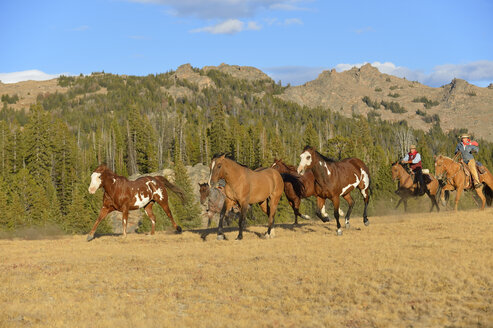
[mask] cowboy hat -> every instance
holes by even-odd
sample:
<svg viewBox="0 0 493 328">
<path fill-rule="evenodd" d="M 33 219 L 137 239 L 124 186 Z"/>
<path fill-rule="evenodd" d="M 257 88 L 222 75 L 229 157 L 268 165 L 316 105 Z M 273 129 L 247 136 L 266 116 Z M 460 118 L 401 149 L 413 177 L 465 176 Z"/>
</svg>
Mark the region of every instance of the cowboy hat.
<svg viewBox="0 0 493 328">
<path fill-rule="evenodd" d="M 459 138 L 461 139 L 466 138 L 470 138 L 470 135 L 468 134 L 462 134 Z"/>
<path fill-rule="evenodd" d="M 410 147 L 410 149 L 416 149 L 416 145 L 412 144 Z"/>
</svg>

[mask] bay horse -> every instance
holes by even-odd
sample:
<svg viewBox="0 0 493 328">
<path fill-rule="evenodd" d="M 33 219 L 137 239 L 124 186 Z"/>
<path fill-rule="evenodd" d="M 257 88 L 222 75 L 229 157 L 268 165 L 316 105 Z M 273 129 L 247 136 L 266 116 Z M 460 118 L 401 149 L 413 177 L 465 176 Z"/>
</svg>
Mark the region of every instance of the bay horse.
<svg viewBox="0 0 493 328">
<path fill-rule="evenodd" d="M 87 238 L 88 242 L 94 239 L 94 234 L 100 222 L 112 211 L 120 211 L 122 214 L 123 236 L 126 236 L 126 232 L 129 210 L 135 210 L 143 207 L 152 224 L 151 235 L 155 234 L 155 217 L 152 210 L 153 203 L 158 203 L 170 219 L 173 226 L 177 233 L 181 233 L 182 228 L 176 224 L 173 217 L 168 204 L 168 196 L 167 189 L 171 190 L 179 197 L 182 202 L 185 200 L 185 194 L 180 188 L 170 182 L 162 176 L 147 176 L 141 177 L 132 182 L 125 177 L 120 176 L 111 171 L 105 164 L 101 164 L 92 172 L 90 185 L 88 189 L 89 193 L 94 194 L 101 186 L 104 191 L 103 200 L 103 204 L 97 219 Z"/>
<path fill-rule="evenodd" d="M 301 199 L 307 198 L 311 196 L 316 196 L 317 200 L 317 215 L 323 222 L 327 222 L 330 220 L 325 208 L 325 198 L 320 197 L 316 194 L 315 179 L 312 170 L 306 170 L 304 175 L 298 174 L 296 167 L 285 163 L 280 159 L 275 159 L 271 167 L 275 169 L 280 173 L 284 183 L 284 192 L 289 203 L 293 210 L 295 218 L 294 224 L 298 225 L 298 216 L 306 220 L 312 219 L 307 215 L 301 214 L 299 210 Z M 339 208 L 339 214 L 344 215 L 343 211 Z"/>
<path fill-rule="evenodd" d="M 367 215 L 367 209 L 370 197 L 369 189 L 370 187 L 370 176 L 368 167 L 360 159 L 354 158 L 348 158 L 341 161 L 337 161 L 326 157 L 319 153 L 312 146 L 306 146 L 300 156 L 300 163 L 297 170 L 301 175 L 309 169 L 312 169 L 316 183 L 317 195 L 330 199 L 334 206 L 334 213 L 337 223 L 337 234 L 342 236 L 341 226 L 339 220 L 339 211 L 340 201 L 339 197 L 343 197 L 348 202 L 348 209 L 345 218 L 345 222 L 346 228 L 349 228 L 349 221 L 354 202 L 349 193 L 358 187 L 364 199 L 364 204 L 363 221 L 366 227 L 370 224 Z"/>
<path fill-rule="evenodd" d="M 407 213 L 407 200 L 412 197 L 417 195 L 415 193 L 418 188 L 419 190 L 417 183 L 414 182 L 412 176 L 408 172 L 399 162 L 393 163 L 391 168 L 392 178 L 394 181 L 397 180 L 399 181 L 399 187 L 396 192 L 400 198 L 395 208 L 396 210 L 402 202 L 404 204 L 404 209 Z M 432 212 L 435 206 L 439 213 L 439 206 L 437 201 L 437 197 L 440 191 L 440 185 L 437 179 L 432 175 L 428 173 L 423 173 L 423 179 L 426 185 L 426 193 L 431 201 L 431 205 L 430 212 Z"/>
<path fill-rule="evenodd" d="M 224 190 L 226 197 L 222 211 L 218 227 L 217 238 L 219 240 L 225 239 L 223 231 L 223 222 L 224 214 L 230 211 L 234 204 L 238 205 L 240 209 L 239 226 L 239 233 L 236 239 L 240 241 L 243 237 L 243 224 L 248 205 L 258 203 L 264 213 L 268 214 L 268 229 L 264 236 L 267 238 L 273 237 L 273 232 L 274 218 L 277 208 L 279 202 L 283 192 L 284 184 L 281 176 L 279 172 L 272 168 L 259 168 L 254 171 L 228 158 L 224 154 L 214 156 L 211 162 L 209 184 L 212 188 L 217 184 L 220 179 L 224 179 L 226 183 Z"/>
<path fill-rule="evenodd" d="M 469 190 L 474 189 L 481 200 L 481 210 L 484 210 L 487 201 L 489 206 L 491 207 L 493 195 L 493 176 L 489 170 L 484 166 L 485 173 L 481 173 L 478 169 L 479 180 L 484 186 L 479 188 L 474 188 L 471 178 L 466 175 L 460 163 L 455 162 L 454 160 L 446 156 L 439 155 L 435 157 L 435 174 L 437 179 L 443 181 L 445 185 L 441 190 L 448 191 L 456 190 L 454 210 L 458 211 L 458 204 L 463 190 Z"/>
</svg>

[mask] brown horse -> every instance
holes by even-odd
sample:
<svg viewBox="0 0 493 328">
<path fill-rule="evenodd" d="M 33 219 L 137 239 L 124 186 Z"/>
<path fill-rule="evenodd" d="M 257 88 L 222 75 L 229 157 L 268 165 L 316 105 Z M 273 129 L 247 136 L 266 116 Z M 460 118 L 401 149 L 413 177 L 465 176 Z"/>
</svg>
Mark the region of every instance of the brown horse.
<svg viewBox="0 0 493 328">
<path fill-rule="evenodd" d="M 455 162 L 452 158 L 440 155 L 435 158 L 435 174 L 437 179 L 443 181 L 445 185 L 443 188 L 444 191 L 450 190 L 448 191 L 456 190 L 454 210 L 457 211 L 460 198 L 463 190 L 470 190 L 474 189 L 481 200 L 481 209 L 483 210 L 487 201 L 489 206 L 492 204 L 493 189 L 493 176 L 489 170 L 484 166 L 485 173 L 479 174 L 479 179 L 482 184 L 483 182 L 483 187 L 478 188 L 474 188 L 471 178 L 466 175 L 460 163 Z"/>
<path fill-rule="evenodd" d="M 181 232 L 182 228 L 176 224 L 168 205 L 168 196 L 166 188 L 172 191 L 179 196 L 183 202 L 185 198 L 184 192 L 178 187 L 170 182 L 165 178 L 161 176 L 144 176 L 134 181 L 130 181 L 125 177 L 117 175 L 109 169 L 106 165 L 103 164 L 98 166 L 91 176 L 91 182 L 88 189 L 89 193 L 93 194 L 101 187 L 104 189 L 103 204 L 97 219 L 87 238 L 88 242 L 94 239 L 94 234 L 100 222 L 111 212 L 116 210 L 122 212 L 123 235 L 126 236 L 127 221 L 129 210 L 135 210 L 140 208 L 144 208 L 152 224 L 151 234 L 155 234 L 155 217 L 152 211 L 152 206 L 156 202 L 161 206 L 169 218 L 177 233 Z"/>
<path fill-rule="evenodd" d="M 284 185 L 281 175 L 275 169 L 269 168 L 258 169 L 254 171 L 245 166 L 239 164 L 223 155 L 218 155 L 213 157 L 210 168 L 211 173 L 209 183 L 213 188 L 220 179 L 224 179 L 226 183 L 224 190 L 226 197 L 219 222 L 217 236 L 219 240 L 224 239 L 223 226 L 223 222 L 224 214 L 230 210 L 235 203 L 240 207 L 239 230 L 237 240 L 243 239 L 243 224 L 248 205 L 258 203 L 263 212 L 267 214 L 269 218 L 268 229 L 265 235 L 266 239 L 273 236 L 272 230 L 274 222 L 274 216 L 280 199 L 283 192 Z"/>
<path fill-rule="evenodd" d="M 368 167 L 360 160 L 356 158 L 350 158 L 338 161 L 328 158 L 320 154 L 312 146 L 306 146 L 300 156 L 300 163 L 297 171 L 302 174 L 308 169 L 312 169 L 316 183 L 317 195 L 330 199 L 334 206 L 334 213 L 337 223 L 337 234 L 341 236 L 342 232 L 339 217 L 340 195 L 348 202 L 348 209 L 345 219 L 346 228 L 349 228 L 349 221 L 354 202 L 349 193 L 356 188 L 359 188 L 365 202 L 363 217 L 363 221 L 366 226 L 370 224 L 367 215 L 367 209 L 370 196 L 369 192 L 370 184 L 370 177 Z"/>
<path fill-rule="evenodd" d="M 418 189 L 417 183 L 414 182 L 412 176 L 408 172 L 398 161 L 392 164 L 391 172 L 392 172 L 392 180 L 399 180 L 399 189 L 395 192 L 399 195 L 400 199 L 395 208 L 396 210 L 403 201 L 405 211 L 407 211 L 407 200 L 412 197 L 416 195 L 416 189 Z M 436 205 L 437 212 L 439 212 L 439 207 L 437 201 L 437 195 L 439 192 L 439 184 L 438 180 L 434 178 L 431 174 L 423 173 L 423 178 L 426 184 L 426 193 L 430 199 L 432 204 L 431 203 L 430 213 Z"/>
<path fill-rule="evenodd" d="M 308 220 L 311 218 L 307 215 L 302 215 L 299 210 L 301 199 L 307 198 L 311 196 L 317 196 L 317 215 L 321 220 L 325 222 L 329 221 L 329 217 L 325 209 L 325 198 L 318 197 L 316 194 L 315 185 L 315 179 L 312 170 L 308 170 L 302 175 L 298 174 L 296 167 L 286 164 L 281 160 L 275 159 L 271 167 L 277 170 L 282 176 L 284 183 L 284 191 L 289 203 L 293 210 L 295 217 L 294 225 L 298 224 L 298 216 Z M 339 215 L 344 215 L 343 211 L 339 210 Z"/>
</svg>

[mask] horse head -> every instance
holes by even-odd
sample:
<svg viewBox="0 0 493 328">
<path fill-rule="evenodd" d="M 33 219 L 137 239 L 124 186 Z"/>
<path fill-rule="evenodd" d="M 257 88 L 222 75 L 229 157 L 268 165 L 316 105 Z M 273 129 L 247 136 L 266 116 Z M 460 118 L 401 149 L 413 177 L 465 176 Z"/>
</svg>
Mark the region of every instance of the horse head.
<svg viewBox="0 0 493 328">
<path fill-rule="evenodd" d="M 297 169 L 297 172 L 302 175 L 304 174 L 306 170 L 311 168 L 313 167 L 314 159 L 316 153 L 314 148 L 310 146 L 306 146 L 300 156 L 300 163 Z"/>
<path fill-rule="evenodd" d="M 204 183 L 199 183 L 200 202 L 203 206 L 204 205 L 206 200 L 210 193 L 210 188 L 208 183 L 206 182 Z"/>
<path fill-rule="evenodd" d="M 102 182 L 101 175 L 107 170 L 108 170 L 107 166 L 103 163 L 104 164 L 101 164 L 95 169 L 91 175 L 91 180 L 90 185 L 88 189 L 89 193 L 94 194 L 95 194 L 97 190 L 101 187 Z"/>
<path fill-rule="evenodd" d="M 219 180 L 222 179 L 226 180 L 226 176 L 227 174 L 225 168 L 227 165 L 228 158 L 227 160 L 225 153 L 221 155 L 218 155 L 214 156 L 210 165 L 210 171 L 209 186 L 214 187 L 217 185 Z"/>
<path fill-rule="evenodd" d="M 435 178 L 438 180 L 444 180 L 442 179 L 446 176 L 448 169 L 448 167 L 452 161 L 452 160 L 445 156 L 439 155 L 435 157 Z"/>
<path fill-rule="evenodd" d="M 400 179 L 403 174 L 403 170 L 404 172 L 408 172 L 407 171 L 403 165 L 398 161 L 397 161 L 393 163 L 392 164 L 391 168 L 392 180 L 395 180 L 393 181 Z"/>
</svg>

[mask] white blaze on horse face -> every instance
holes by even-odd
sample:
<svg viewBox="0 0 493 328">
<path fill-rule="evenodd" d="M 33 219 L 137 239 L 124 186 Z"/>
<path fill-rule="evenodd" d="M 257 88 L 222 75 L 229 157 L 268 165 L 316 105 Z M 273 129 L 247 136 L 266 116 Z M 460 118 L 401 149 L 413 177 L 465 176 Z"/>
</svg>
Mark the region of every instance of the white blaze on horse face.
<svg viewBox="0 0 493 328">
<path fill-rule="evenodd" d="M 100 179 L 101 173 L 96 173 L 95 171 L 91 176 L 91 181 L 90 185 L 88 189 L 89 193 L 94 194 L 100 186 L 101 184 L 101 177 Z"/>
<path fill-rule="evenodd" d="M 342 189 L 340 196 L 343 196 L 350 187 L 352 187 L 356 188 L 360 182 L 361 181 L 355 173 L 354 175 L 356 179 L 356 182 L 352 184 L 348 184 L 347 186 Z"/>
<path fill-rule="evenodd" d="M 210 187 L 211 184 L 212 174 L 214 169 L 215 163 L 215 159 L 211 164 L 210 177 L 208 183 Z"/>
<path fill-rule="evenodd" d="M 366 192 L 369 186 L 369 177 L 366 171 L 361 168 L 361 180 L 362 180 L 364 184 L 364 188 L 362 190 L 361 188 L 361 193 L 365 199 L 367 197 Z"/>
<path fill-rule="evenodd" d="M 310 166 L 312 162 L 312 158 L 309 152 L 307 151 L 306 151 L 300 155 L 300 163 L 298 167 L 297 172 L 300 174 L 304 174 L 306 167 Z"/>
<path fill-rule="evenodd" d="M 150 201 L 150 197 L 142 195 L 137 194 L 135 195 L 136 201 L 134 204 L 134 206 L 141 208 L 147 205 Z"/>
</svg>

